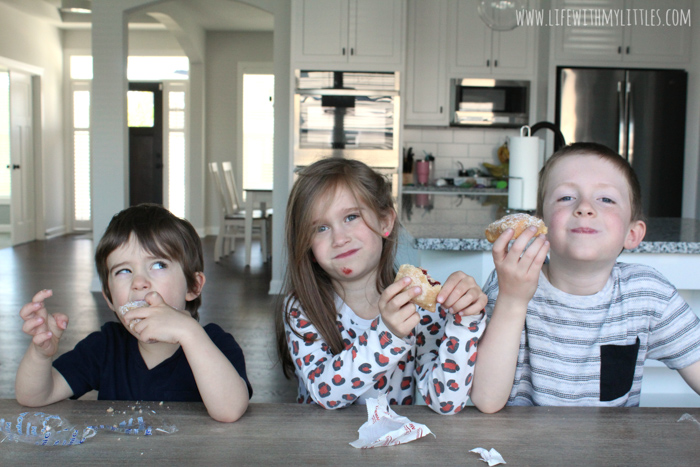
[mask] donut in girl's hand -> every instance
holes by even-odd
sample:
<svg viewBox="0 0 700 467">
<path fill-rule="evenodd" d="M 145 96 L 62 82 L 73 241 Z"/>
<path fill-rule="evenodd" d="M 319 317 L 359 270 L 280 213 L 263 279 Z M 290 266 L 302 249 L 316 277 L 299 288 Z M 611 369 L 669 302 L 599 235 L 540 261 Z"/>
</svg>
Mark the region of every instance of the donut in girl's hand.
<svg viewBox="0 0 700 467">
<path fill-rule="evenodd" d="M 485 232 L 486 237 L 489 242 L 494 243 L 501 234 L 510 228 L 514 230 L 514 234 L 513 239 L 516 239 L 520 234 L 531 226 L 537 227 L 536 237 L 542 234 L 547 234 L 548 230 L 543 221 L 536 217 L 523 213 L 516 213 L 504 217 L 490 224 L 487 228 Z"/>
<path fill-rule="evenodd" d="M 441 289 L 440 283 L 434 280 L 428 275 L 426 270 L 408 264 L 404 264 L 400 266 L 394 282 L 398 282 L 405 277 L 410 277 L 412 282 L 403 290 L 405 290 L 411 287 L 419 286 L 422 290 L 421 294 L 413 298 L 411 302 L 428 311 L 435 312 L 437 303 L 437 296 Z"/>
</svg>

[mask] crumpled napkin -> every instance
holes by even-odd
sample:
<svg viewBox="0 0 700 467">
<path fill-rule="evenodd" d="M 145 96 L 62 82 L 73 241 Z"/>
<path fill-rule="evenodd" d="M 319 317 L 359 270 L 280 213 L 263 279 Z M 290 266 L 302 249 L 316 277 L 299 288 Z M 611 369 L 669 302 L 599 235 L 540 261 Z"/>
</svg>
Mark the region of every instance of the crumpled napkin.
<svg viewBox="0 0 700 467">
<path fill-rule="evenodd" d="M 349 444 L 356 448 L 369 448 L 402 444 L 418 439 L 432 433 L 428 427 L 422 424 L 412 422 L 408 418 L 400 416 L 390 409 L 385 394 L 376 399 L 367 399 L 366 403 L 368 414 L 368 420 L 358 429 L 359 439 Z"/>
<path fill-rule="evenodd" d="M 474 452 L 481 455 L 481 460 L 488 463 L 489 467 L 500 464 L 507 464 L 499 452 L 492 448 L 488 452 L 486 449 L 478 447 L 469 451 Z"/>
</svg>

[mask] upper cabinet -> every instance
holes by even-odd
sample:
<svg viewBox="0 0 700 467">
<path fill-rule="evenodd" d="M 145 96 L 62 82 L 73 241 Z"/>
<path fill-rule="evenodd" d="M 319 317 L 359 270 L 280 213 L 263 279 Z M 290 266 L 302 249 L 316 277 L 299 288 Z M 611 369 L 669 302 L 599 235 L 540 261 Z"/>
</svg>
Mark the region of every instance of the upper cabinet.
<svg viewBox="0 0 700 467">
<path fill-rule="evenodd" d="M 451 40 L 448 45 L 448 65 L 452 73 L 471 76 L 475 74 L 484 75 L 492 75 L 519 76 L 533 74 L 535 50 L 534 27 L 521 26 L 509 31 L 499 31 L 493 30 L 486 25 L 480 17 L 477 10 L 477 2 L 470 0 L 452 0 L 449 5 L 449 28 Z"/>
<path fill-rule="evenodd" d="M 399 69 L 403 61 L 403 36 L 405 19 L 404 0 L 293 0 L 292 7 L 292 61 L 298 64 L 315 64 L 330 67 L 347 68 L 347 65 L 373 64 L 390 69 Z"/>
<path fill-rule="evenodd" d="M 682 24 L 685 18 L 690 23 L 691 0 L 666 0 L 662 2 L 655 0 L 553 0 L 553 11 L 574 11 L 580 14 L 580 20 L 576 21 L 572 18 L 559 18 L 561 25 L 554 27 L 555 57 L 557 61 L 588 60 L 618 62 L 628 62 L 636 64 L 681 63 L 688 62 L 690 58 L 691 24 Z"/>
<path fill-rule="evenodd" d="M 444 0 L 408 0 L 408 7 L 406 89 L 404 93 L 405 99 L 405 125 L 430 125 L 447 126 L 449 113 L 448 96 L 448 80 L 446 76 L 447 4 Z"/>
</svg>

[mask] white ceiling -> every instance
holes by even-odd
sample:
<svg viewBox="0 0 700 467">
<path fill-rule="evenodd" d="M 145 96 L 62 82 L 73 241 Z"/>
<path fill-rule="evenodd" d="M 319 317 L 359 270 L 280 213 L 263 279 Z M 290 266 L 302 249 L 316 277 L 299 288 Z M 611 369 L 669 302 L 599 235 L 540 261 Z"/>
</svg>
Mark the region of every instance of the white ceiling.
<svg viewBox="0 0 700 467">
<path fill-rule="evenodd" d="M 232 0 L 167 0 L 133 14 L 129 18 L 129 26 L 133 28 L 146 29 L 163 29 L 162 25 L 145 13 L 150 12 L 169 12 L 178 11 L 201 26 L 206 30 L 215 31 L 273 31 L 273 16 L 269 13 L 249 5 Z M 84 29 L 90 27 L 90 15 L 68 14 L 59 12 L 61 0 L 0 0 L 0 2 L 31 15 L 50 22 L 63 29 Z"/>
</svg>

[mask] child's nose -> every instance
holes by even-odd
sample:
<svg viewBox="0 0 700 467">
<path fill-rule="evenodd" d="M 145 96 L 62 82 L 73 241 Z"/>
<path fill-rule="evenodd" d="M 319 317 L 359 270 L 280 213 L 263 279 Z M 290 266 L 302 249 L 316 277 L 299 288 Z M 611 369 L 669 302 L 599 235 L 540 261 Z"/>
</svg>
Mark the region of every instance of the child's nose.
<svg viewBox="0 0 700 467">
<path fill-rule="evenodd" d="M 132 288 L 136 290 L 141 290 L 146 289 L 150 287 L 150 282 L 146 276 L 142 274 L 136 274 L 133 279 L 132 284 Z"/>
<path fill-rule="evenodd" d="M 341 246 L 345 244 L 349 241 L 349 237 L 345 229 L 340 228 L 333 229 L 333 246 Z"/>
<path fill-rule="evenodd" d="M 582 200 L 577 207 L 576 212 L 577 216 L 591 216 L 595 214 L 592 204 L 585 200 Z"/>
</svg>

